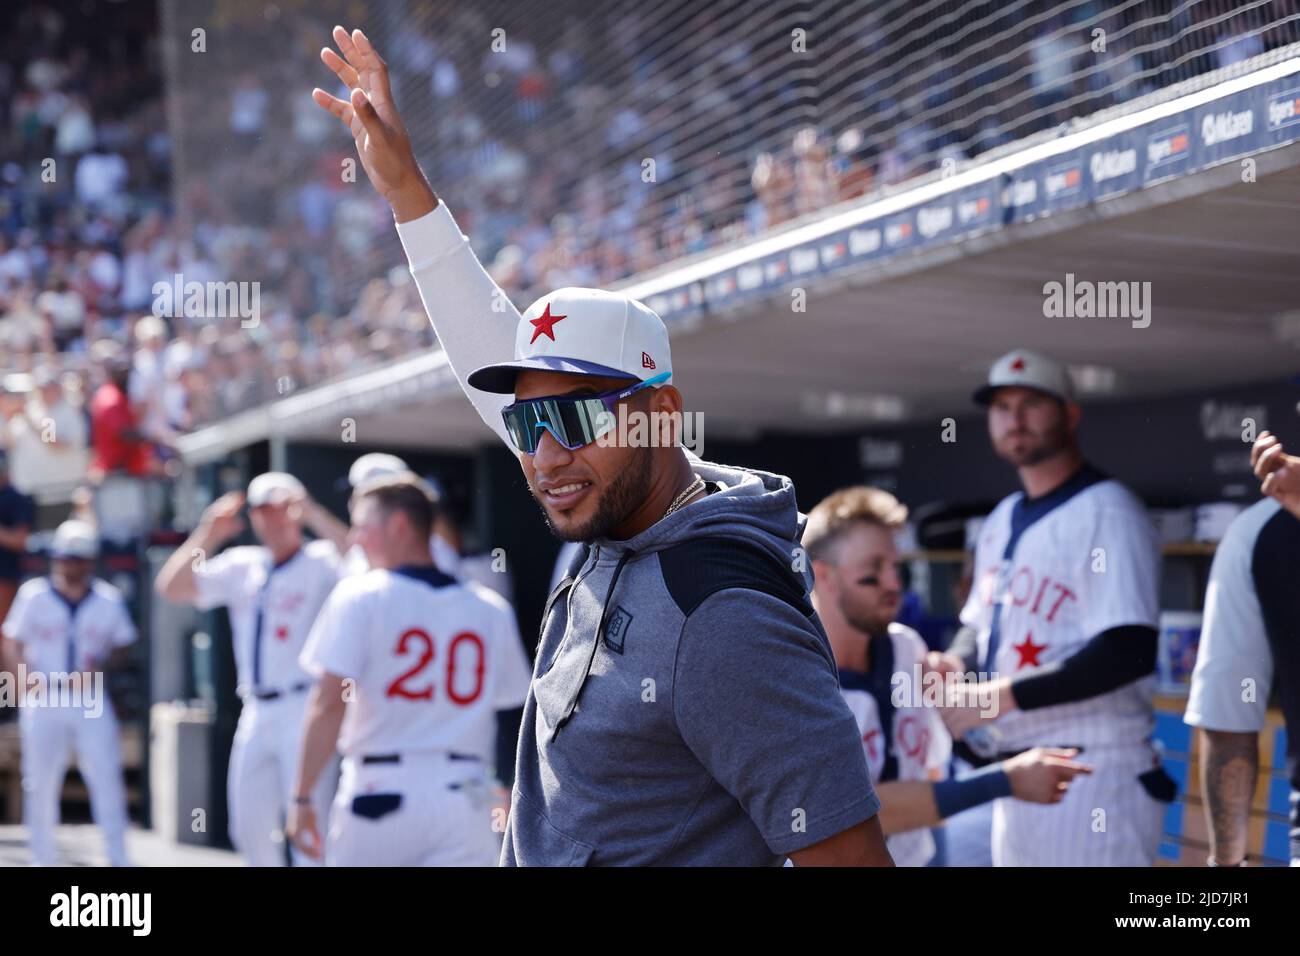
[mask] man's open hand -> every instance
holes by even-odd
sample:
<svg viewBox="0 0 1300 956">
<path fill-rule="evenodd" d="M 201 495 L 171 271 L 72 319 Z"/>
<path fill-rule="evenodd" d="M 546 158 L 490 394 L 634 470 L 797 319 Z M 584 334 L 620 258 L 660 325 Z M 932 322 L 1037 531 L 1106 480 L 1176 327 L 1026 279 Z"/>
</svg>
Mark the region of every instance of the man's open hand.
<svg viewBox="0 0 1300 956">
<path fill-rule="evenodd" d="M 409 136 L 393 102 L 387 66 L 361 29 L 353 30 L 351 34 L 339 25 L 333 29 L 333 38 L 342 55 L 327 47 L 321 50 L 321 59 L 350 90 L 350 100 L 344 101 L 318 88 L 311 93 L 316 103 L 339 118 L 353 137 L 361 163 L 372 184 L 389 203 L 398 222 L 406 222 L 424 215 L 436 207 L 438 201 L 416 161 Z"/>
</svg>

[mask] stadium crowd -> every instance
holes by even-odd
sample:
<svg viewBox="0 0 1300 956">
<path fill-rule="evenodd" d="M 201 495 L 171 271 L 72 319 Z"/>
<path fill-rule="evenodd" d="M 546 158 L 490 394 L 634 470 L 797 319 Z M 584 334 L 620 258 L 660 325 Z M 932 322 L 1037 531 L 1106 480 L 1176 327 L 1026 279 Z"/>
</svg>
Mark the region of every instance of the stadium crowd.
<svg viewBox="0 0 1300 956">
<path fill-rule="evenodd" d="M 211 60 L 198 67 L 181 55 L 166 84 L 154 4 L 34 3 L 20 6 L 0 43 L 0 324 L 3 442 L 16 488 L 60 494 L 109 471 L 161 474 L 180 434 L 289 393 L 436 345 L 404 267 L 383 201 L 340 174 L 351 150 L 308 96 L 328 76 L 315 58 L 329 25 L 314 6 L 285 4 L 273 29 L 249 32 L 236 11 L 210 27 Z M 1215 4 L 1116 6 L 1092 0 L 1058 14 L 1039 2 L 1024 4 L 1017 30 L 995 5 L 965 5 L 940 42 L 878 4 L 843 14 L 810 70 L 787 70 L 759 45 L 766 33 L 789 35 L 791 11 L 773 11 L 762 29 L 733 30 L 726 15 L 707 5 L 676 26 L 692 43 L 647 43 L 665 28 L 634 5 L 528 22 L 492 46 L 493 28 L 505 9 L 427 10 L 403 24 L 389 45 L 419 146 L 495 278 L 518 301 L 563 285 L 604 285 L 866 195 L 1042 130 L 1295 41 L 1300 0 L 1280 0 L 1231 18 Z M 156 282 L 257 282 L 261 288 L 259 320 L 154 313 Z M 222 44 L 222 29 L 241 31 L 238 51 Z M 1091 49 L 1097 27 L 1106 31 L 1106 51 Z"/>
</svg>

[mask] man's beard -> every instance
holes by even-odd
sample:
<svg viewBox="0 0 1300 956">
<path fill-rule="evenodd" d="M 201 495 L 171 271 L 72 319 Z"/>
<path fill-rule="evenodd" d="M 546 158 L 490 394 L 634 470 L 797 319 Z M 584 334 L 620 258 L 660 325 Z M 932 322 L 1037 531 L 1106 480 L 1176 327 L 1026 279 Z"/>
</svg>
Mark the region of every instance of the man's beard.
<svg viewBox="0 0 1300 956">
<path fill-rule="evenodd" d="M 648 497 L 652 483 L 652 448 L 647 446 L 634 448 L 627 465 L 598 499 L 595 514 L 583 525 L 562 530 L 553 523 L 546 508 L 538 502 L 548 527 L 556 537 L 568 542 L 586 542 L 607 537 L 633 513 Z"/>
<path fill-rule="evenodd" d="M 86 585 L 91 576 L 91 571 L 88 569 L 72 572 L 65 570 L 59 572 L 57 576 L 60 582 L 66 586 L 73 589 L 78 589 Z"/>
<path fill-rule="evenodd" d="M 1017 468 L 1034 466 L 1052 458 L 1068 447 L 1069 441 L 1068 430 L 1062 420 L 1046 431 L 1038 444 L 1028 446 L 1019 456 L 1009 449 L 1002 457 Z"/>
<path fill-rule="evenodd" d="M 842 603 L 840 609 L 842 615 L 847 623 L 856 630 L 866 635 L 873 636 L 886 632 L 893 621 L 894 615 L 883 617 L 871 615 L 867 612 L 859 611 Z"/>
</svg>

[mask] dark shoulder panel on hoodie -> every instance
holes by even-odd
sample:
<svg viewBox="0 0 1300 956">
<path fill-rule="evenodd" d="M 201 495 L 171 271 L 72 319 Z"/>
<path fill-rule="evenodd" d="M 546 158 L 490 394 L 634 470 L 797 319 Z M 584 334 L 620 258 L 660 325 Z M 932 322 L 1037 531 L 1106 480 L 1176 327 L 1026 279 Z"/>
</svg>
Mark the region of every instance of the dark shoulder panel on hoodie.
<svg viewBox="0 0 1300 956">
<path fill-rule="evenodd" d="M 812 615 L 813 609 L 805 594 L 802 578 L 771 552 L 741 539 L 722 536 L 693 538 L 658 551 L 661 572 L 666 588 L 683 615 L 688 616 L 709 596 L 721 590 L 739 588 L 766 593 L 786 602 L 806 617 Z"/>
</svg>

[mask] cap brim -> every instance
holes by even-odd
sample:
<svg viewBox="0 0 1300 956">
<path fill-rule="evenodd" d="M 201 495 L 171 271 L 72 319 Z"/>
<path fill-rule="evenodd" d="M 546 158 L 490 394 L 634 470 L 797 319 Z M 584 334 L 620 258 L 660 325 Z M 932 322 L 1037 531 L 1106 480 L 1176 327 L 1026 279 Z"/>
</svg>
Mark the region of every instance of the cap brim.
<svg viewBox="0 0 1300 956">
<path fill-rule="evenodd" d="M 638 380 L 636 376 L 625 371 L 586 361 L 554 356 L 539 356 L 532 358 L 486 366 L 476 370 L 469 375 L 467 381 L 470 386 L 481 391 L 499 394 L 513 394 L 518 374 L 523 371 L 544 371 Z"/>
<path fill-rule="evenodd" d="M 292 503 L 294 499 L 294 494 L 285 490 L 276 490 L 262 497 L 255 501 L 251 500 L 246 501 L 249 508 L 284 505 Z"/>
<path fill-rule="evenodd" d="M 1021 388 L 1037 392 L 1063 402 L 1073 402 L 1073 398 L 1039 386 L 1022 383 L 1002 383 L 1004 384 L 988 385 L 982 386 L 973 393 L 973 401 L 978 405 L 986 407 L 991 403 L 994 394 L 998 391 L 1005 388 Z"/>
</svg>

